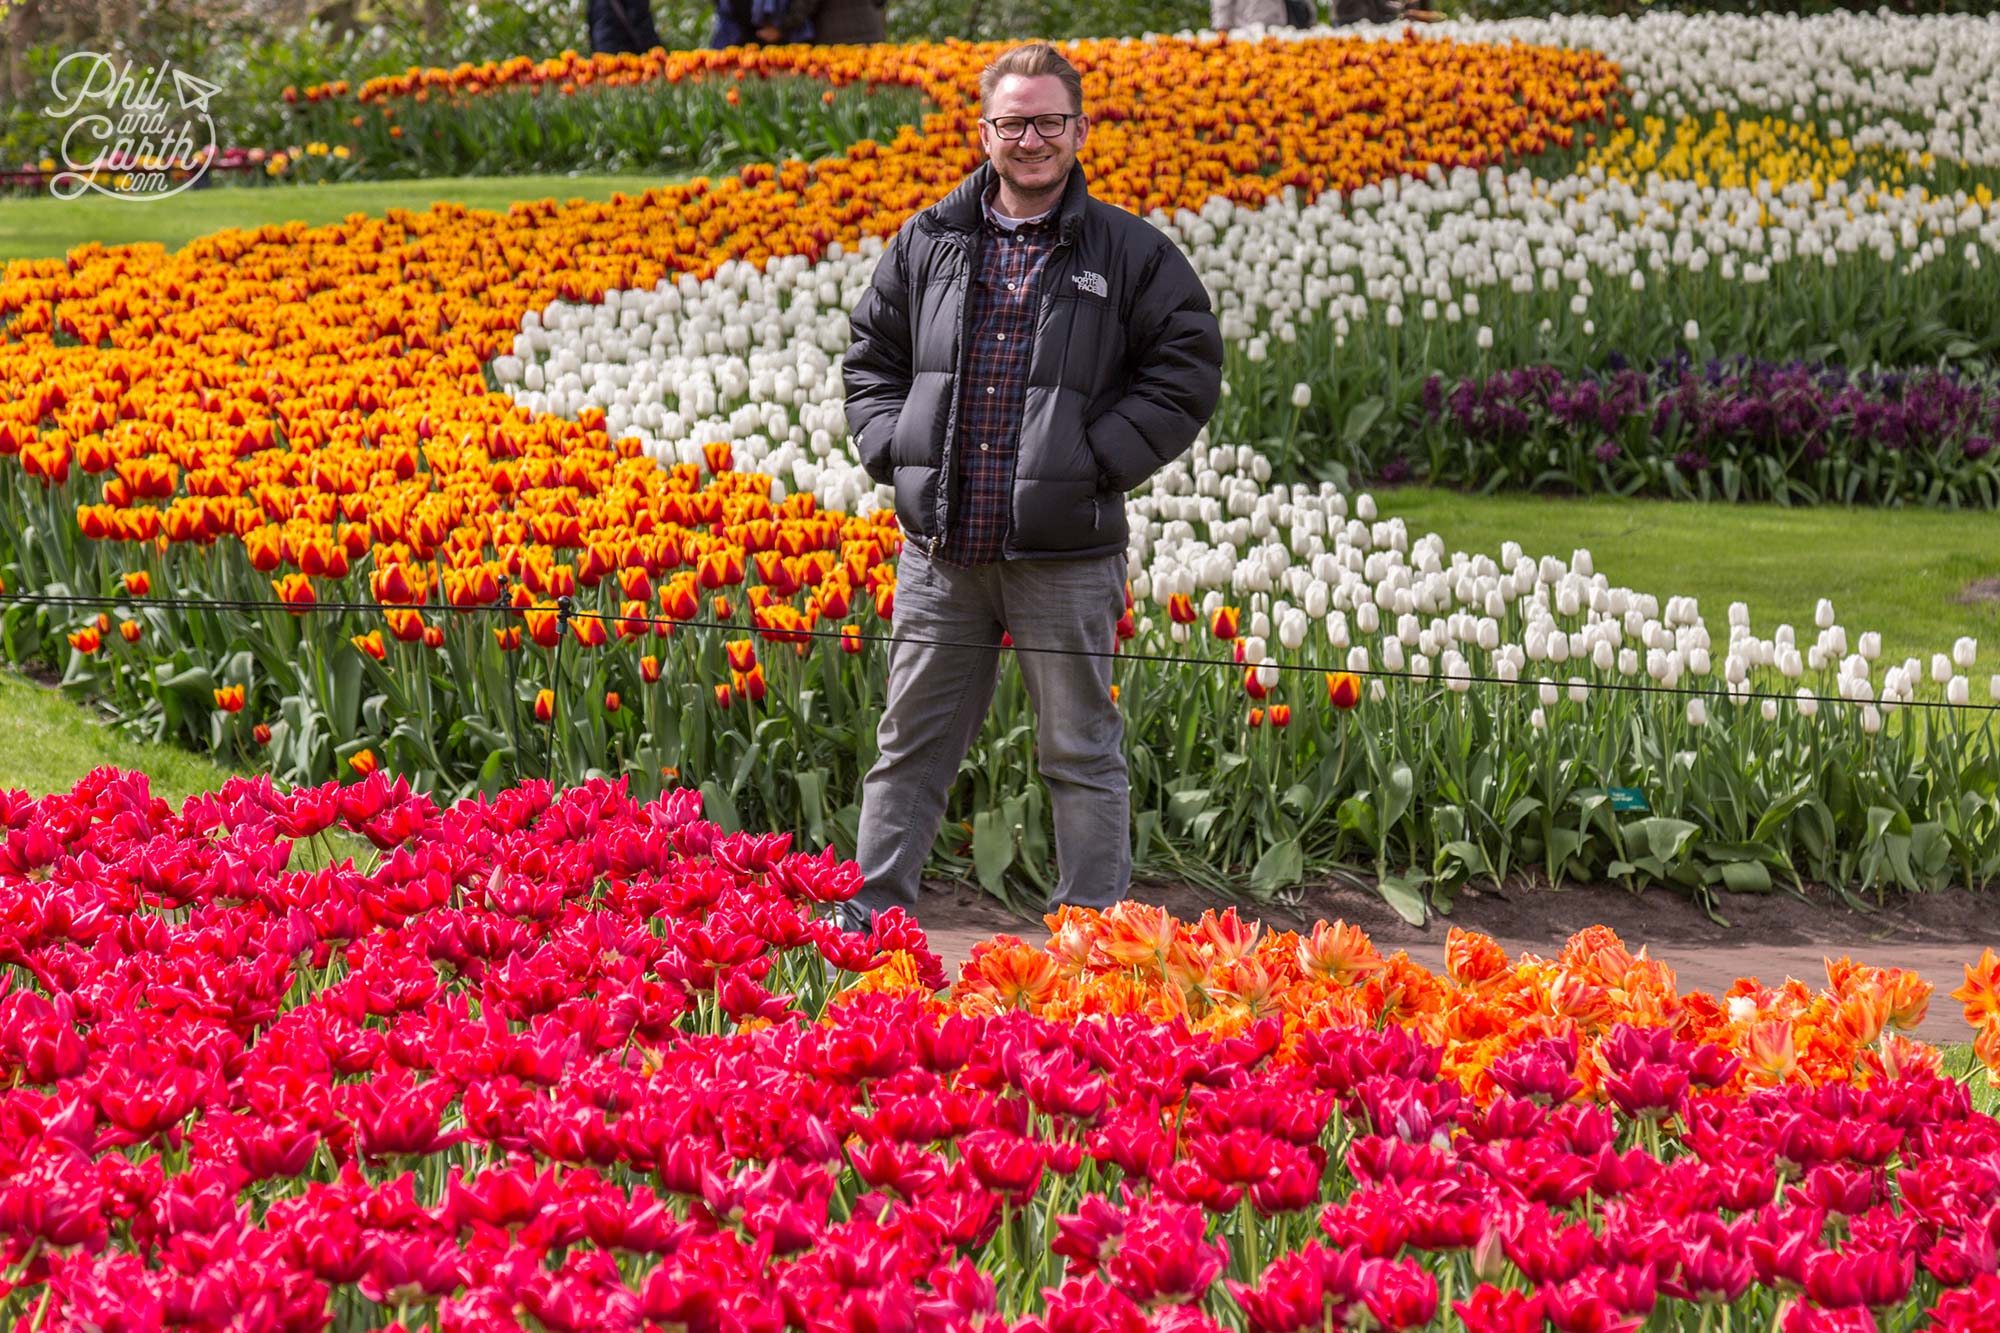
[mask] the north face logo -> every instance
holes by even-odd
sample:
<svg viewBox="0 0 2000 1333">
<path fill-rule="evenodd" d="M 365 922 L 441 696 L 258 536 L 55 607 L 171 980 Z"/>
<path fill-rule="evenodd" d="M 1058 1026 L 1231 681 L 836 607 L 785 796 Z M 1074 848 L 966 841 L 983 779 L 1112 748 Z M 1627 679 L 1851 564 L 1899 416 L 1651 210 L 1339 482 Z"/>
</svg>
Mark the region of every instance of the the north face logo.
<svg viewBox="0 0 2000 1333">
<path fill-rule="evenodd" d="M 1102 275 L 1090 270 L 1073 275 L 1073 281 L 1080 290 L 1101 298 L 1108 297 L 1108 283 Z"/>
</svg>

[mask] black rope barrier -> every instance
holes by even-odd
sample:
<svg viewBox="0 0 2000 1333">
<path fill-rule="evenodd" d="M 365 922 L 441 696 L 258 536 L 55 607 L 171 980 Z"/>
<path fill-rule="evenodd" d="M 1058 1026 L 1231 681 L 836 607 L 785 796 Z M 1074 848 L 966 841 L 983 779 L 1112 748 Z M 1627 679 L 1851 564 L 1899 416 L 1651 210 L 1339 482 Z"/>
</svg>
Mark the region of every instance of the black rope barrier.
<svg viewBox="0 0 2000 1333">
<path fill-rule="evenodd" d="M 761 636 L 774 643 L 809 638 L 993 651 L 998 650 L 1158 664 L 1349 675 L 1362 679 L 1452 687 L 1456 684 L 1587 691 L 1682 698 L 1723 698 L 1733 702 L 1812 703 L 1851 707 L 1869 706 L 1987 714 L 2000 713 L 2000 702 L 1958 704 L 1936 699 L 1862 700 L 1813 692 L 1734 691 L 1727 683 L 1707 688 L 1626 682 L 1517 677 L 1439 671 L 1428 673 L 1273 660 L 1260 663 L 1182 654 L 1070 648 L 859 633 L 850 625 L 837 630 L 746 625 L 726 620 L 640 616 L 575 608 L 571 597 L 560 597 L 554 607 L 524 608 L 505 603 L 466 605 L 415 605 L 367 601 L 292 603 L 280 600 L 126 597 L 62 594 L 0 593 L 0 605 L 23 604 L 102 609 L 154 606 L 175 609 L 279 611 L 295 614 L 410 612 L 523 616 L 529 609 L 550 612 L 557 618 L 556 667 L 559 663 L 564 632 L 573 620 L 594 619 L 608 624 L 716 630 Z"/>
</svg>

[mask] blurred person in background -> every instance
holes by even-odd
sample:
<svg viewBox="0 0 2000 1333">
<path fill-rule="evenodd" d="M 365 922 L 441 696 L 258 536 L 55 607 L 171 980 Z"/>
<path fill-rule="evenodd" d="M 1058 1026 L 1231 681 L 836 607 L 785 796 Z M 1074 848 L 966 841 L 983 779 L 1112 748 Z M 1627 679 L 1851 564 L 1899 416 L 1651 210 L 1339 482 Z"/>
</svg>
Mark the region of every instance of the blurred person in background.
<svg viewBox="0 0 2000 1333">
<path fill-rule="evenodd" d="M 1288 23 L 1286 0 L 1211 0 L 1211 27 L 1218 32 L 1258 25 L 1269 28 L 1283 27 Z"/>
<path fill-rule="evenodd" d="M 887 41 L 885 0 L 792 0 L 776 21 L 756 34 L 760 40 L 767 42 L 808 40 L 818 44 L 869 44 Z"/>
<path fill-rule="evenodd" d="M 1331 22 L 1335 27 L 1358 23 L 1386 24 L 1400 22 L 1435 22 L 1444 19 L 1445 15 L 1437 11 L 1407 6 L 1402 0 L 1331 0 L 1332 9 Z"/>
<path fill-rule="evenodd" d="M 650 0 L 587 0 L 588 43 L 595 54 L 641 54 L 663 46 L 653 18 Z"/>
</svg>

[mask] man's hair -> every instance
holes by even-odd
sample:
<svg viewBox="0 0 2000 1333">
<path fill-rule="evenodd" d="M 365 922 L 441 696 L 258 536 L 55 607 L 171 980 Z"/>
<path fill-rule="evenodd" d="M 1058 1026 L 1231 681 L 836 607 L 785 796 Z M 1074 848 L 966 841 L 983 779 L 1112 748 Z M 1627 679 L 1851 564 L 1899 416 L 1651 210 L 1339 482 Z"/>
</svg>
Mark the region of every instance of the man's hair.
<svg viewBox="0 0 2000 1333">
<path fill-rule="evenodd" d="M 982 104 L 989 102 L 999 82 L 1009 75 L 1024 77 L 1052 76 L 1059 80 L 1068 93 L 1077 112 L 1083 109 L 1083 89 L 1080 75 L 1073 65 L 1051 45 L 1045 42 L 1034 42 L 1012 47 L 984 66 L 980 78 L 980 93 Z"/>
</svg>

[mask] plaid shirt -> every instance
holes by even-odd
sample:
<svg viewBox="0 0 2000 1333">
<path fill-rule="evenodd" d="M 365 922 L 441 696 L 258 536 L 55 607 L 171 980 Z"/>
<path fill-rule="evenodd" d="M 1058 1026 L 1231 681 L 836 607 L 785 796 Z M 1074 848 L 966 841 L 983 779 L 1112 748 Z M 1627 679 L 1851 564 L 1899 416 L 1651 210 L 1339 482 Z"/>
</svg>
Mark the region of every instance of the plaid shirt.
<svg viewBox="0 0 2000 1333">
<path fill-rule="evenodd" d="M 949 529 L 936 557 L 959 566 L 999 561 L 1010 523 L 1011 491 L 1028 382 L 1043 270 L 1058 238 L 1056 210 L 1011 230 L 992 220 L 990 193 L 982 226 L 979 264 L 969 299 L 970 348 L 966 361 L 955 444 L 956 482 Z"/>
</svg>

